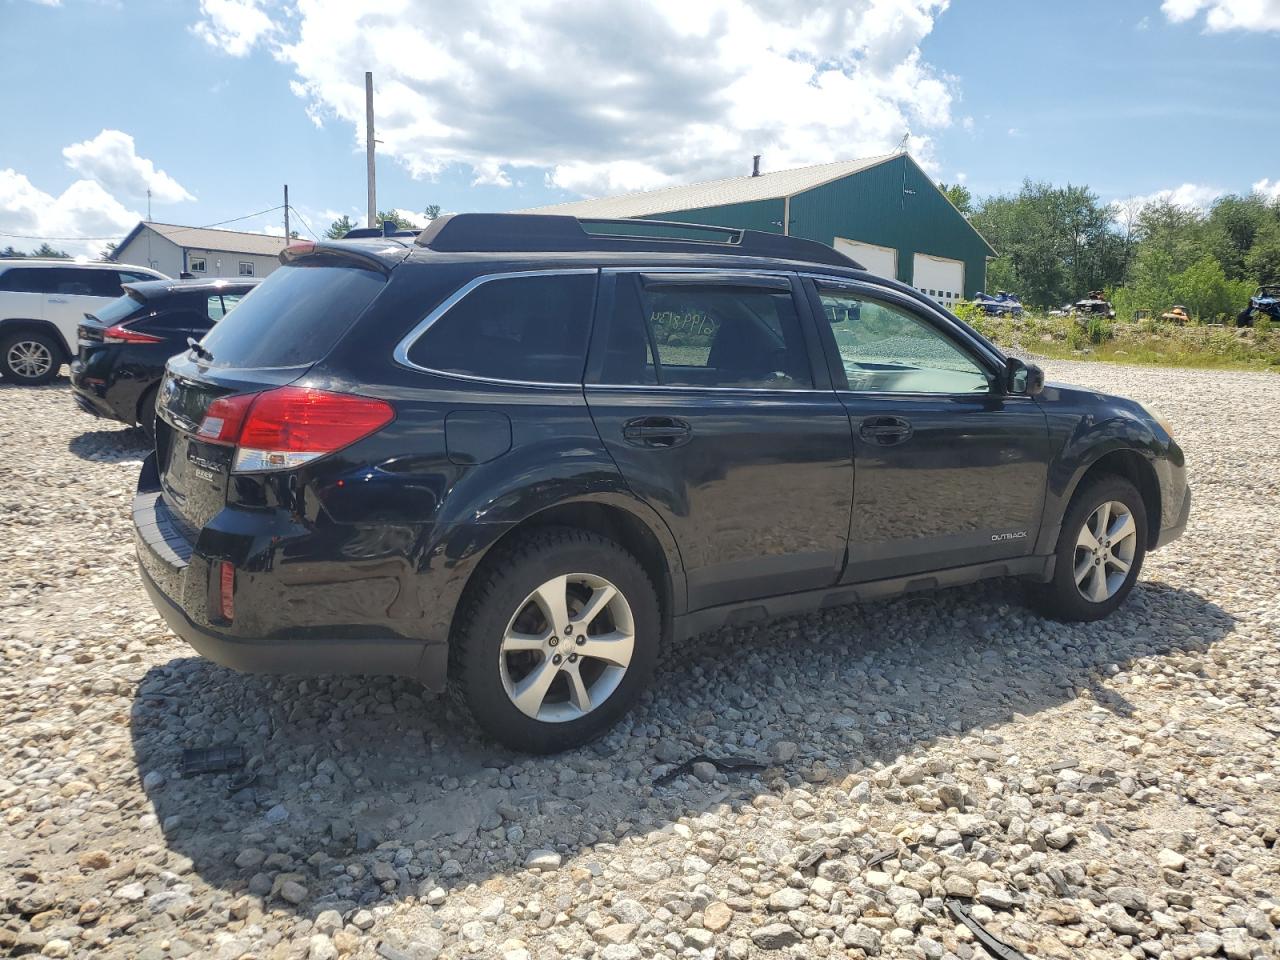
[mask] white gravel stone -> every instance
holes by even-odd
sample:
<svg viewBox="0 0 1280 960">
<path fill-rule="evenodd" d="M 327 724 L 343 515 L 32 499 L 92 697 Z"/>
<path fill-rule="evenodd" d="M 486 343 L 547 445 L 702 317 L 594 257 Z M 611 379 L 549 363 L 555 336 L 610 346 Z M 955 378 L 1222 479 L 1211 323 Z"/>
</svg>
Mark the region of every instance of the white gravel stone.
<svg viewBox="0 0 1280 960">
<path fill-rule="evenodd" d="M 663 655 L 651 696 L 600 742 L 556 757 L 513 757 L 481 739 L 412 681 L 384 678 L 242 676 L 200 658 L 166 628 L 138 584 L 129 510 L 143 453 L 138 436 L 72 409 L 64 383 L 36 390 L 0 386 L 0 435 L 9 446 L 0 509 L 0 698 L 7 706 L 0 732 L 0 936 L 31 936 L 15 952 L 135 959 L 167 940 L 171 957 L 302 957 L 332 949 L 358 960 L 474 956 L 550 958 L 873 956 L 951 960 L 978 952 L 942 905 L 947 894 L 970 898 L 975 916 L 1033 956 L 1268 957 L 1280 940 L 1280 864 L 1274 816 L 1280 796 L 1280 485 L 1273 455 L 1280 445 L 1280 376 L 1164 370 L 1049 361 L 1049 377 L 1132 396 L 1161 410 L 1186 451 L 1195 500 L 1186 537 L 1147 557 L 1138 589 L 1110 619 L 1089 625 L 1048 622 L 1029 612 L 1017 583 L 993 582 L 717 632 Z M 746 756 L 772 764 L 766 773 L 718 773 L 654 787 L 656 773 L 693 755 Z M 234 744 L 245 748 L 244 770 L 188 777 L 175 774 L 182 749 Z M 536 847 L 537 869 L 520 869 Z"/>
</svg>

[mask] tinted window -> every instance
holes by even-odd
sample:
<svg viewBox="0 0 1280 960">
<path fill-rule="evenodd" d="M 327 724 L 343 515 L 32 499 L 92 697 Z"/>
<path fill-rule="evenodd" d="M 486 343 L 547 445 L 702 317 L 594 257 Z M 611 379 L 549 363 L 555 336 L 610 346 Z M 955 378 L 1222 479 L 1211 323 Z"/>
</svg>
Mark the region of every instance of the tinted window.
<svg viewBox="0 0 1280 960">
<path fill-rule="evenodd" d="M 550 383 L 581 383 L 596 280 L 594 273 L 577 275 L 553 275 L 496 279 L 479 285 L 434 322 L 408 351 L 410 362 L 432 369 L 494 379 Z"/>
<path fill-rule="evenodd" d="M 989 380 L 985 370 L 961 348 L 931 324 L 901 308 L 866 298 L 847 291 L 819 290 L 820 295 L 851 390 L 868 392 L 969 393 L 990 390 Z"/>
<path fill-rule="evenodd" d="M 53 270 L 34 268 L 15 268 L 6 271 L 0 275 L 0 291 L 13 292 L 41 293 L 52 292 Z"/>
<path fill-rule="evenodd" d="M 108 326 L 120 323 L 137 315 L 141 316 L 149 311 L 145 303 L 140 302 L 129 296 L 121 296 L 107 304 L 92 311 L 91 316 Z"/>
<path fill-rule="evenodd" d="M 619 276 L 614 314 L 603 377 L 605 382 L 626 384 L 655 383 L 690 386 L 804 389 L 812 387 L 812 377 L 792 296 L 789 290 L 715 284 L 646 284 L 640 276 Z"/>
<path fill-rule="evenodd" d="M 68 268 L 52 268 L 47 271 L 51 276 L 49 281 L 50 293 L 56 296 L 68 296 L 119 297 L 122 293 L 117 272 L 113 270 L 79 269 Z"/>
<path fill-rule="evenodd" d="M 154 276 L 123 271 L 119 273 L 121 283 L 129 283 L 151 281 L 157 280 Z"/>
<path fill-rule="evenodd" d="M 207 334 L 201 343 L 213 354 L 213 367 L 278 367 L 311 364 L 325 356 L 385 286 L 385 278 L 381 273 L 348 265 L 332 266 L 332 259 L 315 257 L 278 268 Z"/>
</svg>

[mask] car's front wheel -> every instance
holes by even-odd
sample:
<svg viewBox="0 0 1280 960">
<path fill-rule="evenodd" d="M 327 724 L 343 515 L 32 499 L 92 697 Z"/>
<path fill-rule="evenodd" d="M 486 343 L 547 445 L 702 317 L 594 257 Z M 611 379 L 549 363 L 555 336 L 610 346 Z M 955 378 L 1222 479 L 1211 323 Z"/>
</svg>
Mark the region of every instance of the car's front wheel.
<svg viewBox="0 0 1280 960">
<path fill-rule="evenodd" d="M 63 361 L 61 347 L 50 334 L 35 330 L 29 330 L 11 334 L 0 341 L 0 373 L 8 381 L 25 385 L 38 385 L 47 383 L 54 378 Z"/>
<path fill-rule="evenodd" d="M 1034 585 L 1031 594 L 1036 606 L 1048 616 L 1065 621 L 1090 621 L 1106 617 L 1125 600 L 1137 579 L 1145 556 L 1147 537 L 1147 518 L 1144 502 L 1134 485 L 1121 477 L 1107 476 L 1086 483 L 1077 491 L 1066 512 L 1058 542 L 1054 575 L 1049 583 Z"/>
<path fill-rule="evenodd" d="M 652 582 L 639 562 L 619 544 L 588 531 L 548 527 L 520 537 L 486 562 L 467 592 L 451 638 L 450 687 L 454 698 L 488 734 L 512 748 L 533 753 L 552 753 L 578 746 L 603 733 L 623 715 L 647 685 L 655 666 L 661 631 L 659 604 Z"/>
</svg>

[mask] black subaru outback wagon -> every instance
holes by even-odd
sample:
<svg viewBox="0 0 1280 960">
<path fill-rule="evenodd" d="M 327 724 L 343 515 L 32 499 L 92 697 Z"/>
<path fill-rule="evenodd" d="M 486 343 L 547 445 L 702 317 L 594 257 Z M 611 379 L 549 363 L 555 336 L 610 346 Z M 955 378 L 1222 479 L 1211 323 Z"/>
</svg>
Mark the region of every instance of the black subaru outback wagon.
<svg viewBox="0 0 1280 960">
<path fill-rule="evenodd" d="M 1180 450 L 1159 418 L 1130 400 L 1044 384 L 1039 369 L 1010 358 L 915 289 L 871 275 L 827 245 L 746 231 L 538 216 L 471 214 L 440 218 L 413 241 L 391 238 L 292 244 L 274 273 L 192 350 L 170 359 L 158 402 L 156 450 L 144 465 L 133 510 L 143 582 L 170 626 L 207 657 L 244 671 L 397 673 L 452 692 L 487 732 L 515 748 L 548 753 L 581 743 L 615 723 L 650 680 L 660 643 L 714 627 L 990 577 L 1023 577 L 1043 612 L 1079 621 L 1107 616 L 1131 591 L 1145 554 L 1182 534 L 1191 504 Z"/>
</svg>

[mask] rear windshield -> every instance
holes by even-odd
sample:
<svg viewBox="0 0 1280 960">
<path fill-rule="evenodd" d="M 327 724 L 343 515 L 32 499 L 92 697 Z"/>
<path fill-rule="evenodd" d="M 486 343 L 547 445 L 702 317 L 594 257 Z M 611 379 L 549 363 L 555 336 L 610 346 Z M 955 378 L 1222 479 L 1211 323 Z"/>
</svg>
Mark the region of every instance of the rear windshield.
<svg viewBox="0 0 1280 960">
<path fill-rule="evenodd" d="M 116 299 L 89 314 L 93 318 L 108 326 L 114 325 L 129 319 L 138 313 L 146 311 L 146 303 L 126 295 Z"/>
<path fill-rule="evenodd" d="M 321 258 L 311 258 L 277 268 L 262 284 L 255 288 L 202 339 L 203 346 L 212 356 L 212 367 L 281 367 L 311 365 L 324 357 L 383 288 L 386 280 L 381 273 L 349 265 L 335 266 Z"/>
</svg>

